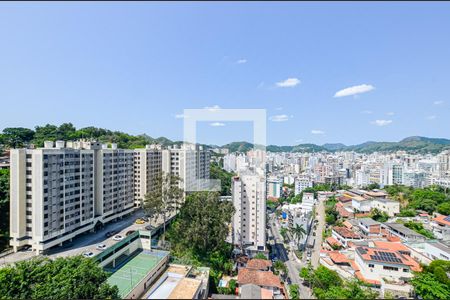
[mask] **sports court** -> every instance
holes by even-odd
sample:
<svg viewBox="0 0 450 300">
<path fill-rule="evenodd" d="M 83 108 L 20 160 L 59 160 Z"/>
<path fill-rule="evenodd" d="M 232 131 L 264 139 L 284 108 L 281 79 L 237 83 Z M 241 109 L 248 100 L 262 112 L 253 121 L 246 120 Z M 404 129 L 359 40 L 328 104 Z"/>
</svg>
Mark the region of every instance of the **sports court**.
<svg viewBox="0 0 450 300">
<path fill-rule="evenodd" d="M 160 262 L 163 257 L 152 252 L 148 251 L 141 251 L 134 255 L 129 259 L 125 260 L 122 264 L 118 266 L 113 270 L 109 269 L 108 271 L 113 271 L 113 274 L 108 278 L 107 282 L 111 285 L 117 285 L 119 292 L 119 296 L 124 299 L 144 277 Z"/>
</svg>

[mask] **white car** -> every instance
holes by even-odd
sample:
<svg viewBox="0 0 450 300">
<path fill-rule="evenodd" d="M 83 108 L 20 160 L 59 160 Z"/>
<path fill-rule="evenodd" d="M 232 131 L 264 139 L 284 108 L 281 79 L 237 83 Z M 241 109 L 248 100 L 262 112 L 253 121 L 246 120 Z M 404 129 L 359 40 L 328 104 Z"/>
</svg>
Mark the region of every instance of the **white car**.
<svg viewBox="0 0 450 300">
<path fill-rule="evenodd" d="M 104 244 L 100 244 L 98 245 L 97 245 L 96 249 L 102 251 L 106 249 L 106 245 Z"/>
<path fill-rule="evenodd" d="M 114 241 L 121 241 L 124 237 L 120 235 L 115 235 L 113 238 Z"/>
<path fill-rule="evenodd" d="M 83 253 L 83 256 L 87 258 L 90 258 L 94 256 L 94 253 L 90 251 Z"/>
</svg>

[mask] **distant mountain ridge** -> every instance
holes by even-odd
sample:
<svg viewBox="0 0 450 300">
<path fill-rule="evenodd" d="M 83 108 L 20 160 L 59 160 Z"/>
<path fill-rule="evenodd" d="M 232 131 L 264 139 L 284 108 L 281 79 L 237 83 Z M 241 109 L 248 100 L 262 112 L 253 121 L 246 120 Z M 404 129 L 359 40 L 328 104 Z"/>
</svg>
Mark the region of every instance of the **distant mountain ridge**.
<svg viewBox="0 0 450 300">
<path fill-rule="evenodd" d="M 360 144 L 347 146 L 347 145 L 340 143 L 327 143 L 322 145 L 310 144 L 301 144 L 293 146 L 289 146 L 267 145 L 266 150 L 270 152 L 319 152 L 326 151 L 330 152 L 343 151 L 353 151 L 363 153 L 383 152 L 406 151 L 416 153 L 437 153 L 450 148 L 450 139 L 440 138 L 432 138 L 417 136 L 411 136 L 413 137 L 408 137 L 398 142 L 380 142 L 370 141 Z M 227 149 L 231 152 L 245 152 L 253 148 L 253 144 L 248 142 L 233 142 L 219 147 Z"/>
</svg>

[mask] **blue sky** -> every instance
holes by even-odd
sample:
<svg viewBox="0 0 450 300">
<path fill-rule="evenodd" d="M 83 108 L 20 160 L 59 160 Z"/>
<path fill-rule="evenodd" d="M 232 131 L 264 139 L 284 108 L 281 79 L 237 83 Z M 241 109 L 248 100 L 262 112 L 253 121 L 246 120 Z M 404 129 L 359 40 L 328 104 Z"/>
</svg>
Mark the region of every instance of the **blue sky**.
<svg viewBox="0 0 450 300">
<path fill-rule="evenodd" d="M 450 3 L 379 3 L 325 2 L 321 3 L 291 2 L 157 3 L 147 2 L 125 3 L 0 3 L 0 99 L 1 109 L 0 128 L 18 126 L 31 127 L 48 123 L 72 122 L 76 127 L 95 126 L 137 134 L 144 133 L 176 139 L 182 139 L 183 109 L 211 107 L 232 108 L 267 108 L 267 139 L 270 144 L 288 145 L 310 142 L 314 143 L 337 142 L 352 144 L 368 141 L 396 141 L 411 135 L 450 138 Z M 251 123 L 214 122 L 223 124 L 200 123 L 198 129 L 199 142 L 217 144 L 252 139 Z"/>
</svg>

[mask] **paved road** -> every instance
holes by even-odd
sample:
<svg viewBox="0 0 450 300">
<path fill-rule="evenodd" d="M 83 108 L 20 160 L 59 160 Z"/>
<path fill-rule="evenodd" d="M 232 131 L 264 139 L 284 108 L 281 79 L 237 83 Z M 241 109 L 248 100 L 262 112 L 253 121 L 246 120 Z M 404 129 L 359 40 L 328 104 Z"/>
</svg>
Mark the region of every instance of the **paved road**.
<svg viewBox="0 0 450 300">
<path fill-rule="evenodd" d="M 275 244 L 272 248 L 274 249 L 275 254 L 280 260 L 284 262 L 286 266 L 288 271 L 288 275 L 292 282 L 292 284 L 296 284 L 299 286 L 300 298 L 303 299 L 307 299 L 312 298 L 309 289 L 303 285 L 303 280 L 299 276 L 299 272 L 302 266 L 297 260 L 292 252 L 288 252 L 284 246 L 282 237 L 279 232 L 280 227 L 275 217 L 271 217 L 269 223 L 270 229 L 275 240 Z M 275 226 L 272 224 L 275 223 Z"/>
<path fill-rule="evenodd" d="M 91 251 L 96 255 L 99 251 L 95 249 L 98 244 L 104 244 L 108 247 L 117 242 L 111 239 L 113 238 L 106 238 L 105 234 L 110 231 L 115 231 L 124 237 L 127 231 L 132 230 L 145 229 L 145 226 L 150 225 L 157 227 L 163 223 L 162 218 L 156 220 L 152 220 L 151 223 L 147 223 L 139 225 L 134 223 L 136 219 L 144 215 L 143 211 L 139 210 L 129 216 L 114 222 L 109 223 L 102 229 L 94 233 L 85 233 L 73 239 L 73 245 L 67 248 L 61 247 L 55 247 L 49 250 L 45 256 L 51 257 L 51 258 L 72 256 L 85 253 L 83 252 Z M 35 256 L 35 252 L 16 252 L 1 258 L 0 259 L 0 265 L 6 264 L 29 259 Z"/>
</svg>

